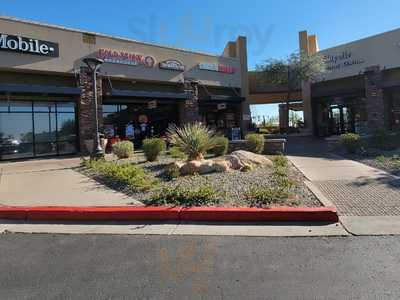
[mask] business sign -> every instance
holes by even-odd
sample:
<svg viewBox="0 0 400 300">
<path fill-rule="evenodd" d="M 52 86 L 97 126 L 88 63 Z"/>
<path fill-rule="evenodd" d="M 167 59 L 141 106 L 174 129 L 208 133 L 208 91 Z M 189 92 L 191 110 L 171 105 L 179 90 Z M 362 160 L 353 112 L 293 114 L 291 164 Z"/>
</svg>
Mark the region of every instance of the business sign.
<svg viewBox="0 0 400 300">
<path fill-rule="evenodd" d="M 342 52 L 337 54 L 331 55 L 333 54 L 328 54 L 324 55 L 324 59 L 326 64 L 326 67 L 328 71 L 332 71 L 339 70 L 339 69 L 351 66 L 364 64 L 366 62 L 364 58 L 357 57 L 350 51 L 344 51 Z"/>
<path fill-rule="evenodd" d="M 171 59 L 172 60 L 166 60 L 162 62 L 159 63 L 159 68 L 162 69 L 178 71 L 184 71 L 185 69 L 185 67 L 180 61 Z"/>
<path fill-rule="evenodd" d="M 41 40 L 19 36 L 10 35 L 2 33 L 0 33 L 0 50 L 5 51 L 17 52 L 38 55 L 53 57 L 59 57 L 59 48 L 57 43 Z"/>
<path fill-rule="evenodd" d="M 116 64 L 132 65 L 133 66 L 142 65 L 146 67 L 151 68 L 155 65 L 155 61 L 154 57 L 147 55 L 137 54 L 120 51 L 104 49 L 100 49 L 97 53 L 97 58 L 104 60 L 104 62 Z"/>
<path fill-rule="evenodd" d="M 200 70 L 204 70 L 218 72 L 229 74 L 231 74 L 235 73 L 235 68 L 227 65 L 222 64 L 206 63 L 200 63 L 199 62 L 198 67 Z"/>
</svg>

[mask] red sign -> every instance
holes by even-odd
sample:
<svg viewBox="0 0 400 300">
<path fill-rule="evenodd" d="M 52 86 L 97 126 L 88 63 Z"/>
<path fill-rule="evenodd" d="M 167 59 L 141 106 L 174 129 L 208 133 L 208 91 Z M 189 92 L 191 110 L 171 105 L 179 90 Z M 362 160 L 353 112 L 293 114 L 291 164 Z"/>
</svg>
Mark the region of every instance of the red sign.
<svg viewBox="0 0 400 300">
<path fill-rule="evenodd" d="M 235 69 L 234 67 L 222 64 L 206 63 L 199 63 L 198 65 L 199 69 L 203 70 L 219 72 L 224 73 L 231 74 L 235 73 Z"/>
<path fill-rule="evenodd" d="M 143 65 L 150 68 L 154 66 L 156 60 L 151 56 L 146 56 L 139 54 L 130 53 L 122 51 L 111 50 L 105 49 L 100 49 L 97 53 L 97 58 L 101 59 L 108 63 L 122 64 L 131 65 Z"/>
</svg>

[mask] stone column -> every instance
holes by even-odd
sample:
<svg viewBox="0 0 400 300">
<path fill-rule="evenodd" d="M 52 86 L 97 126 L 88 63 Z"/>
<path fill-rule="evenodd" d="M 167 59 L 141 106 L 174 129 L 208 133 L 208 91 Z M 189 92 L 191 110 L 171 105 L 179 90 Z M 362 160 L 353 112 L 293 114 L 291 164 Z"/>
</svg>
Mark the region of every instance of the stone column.
<svg viewBox="0 0 400 300">
<path fill-rule="evenodd" d="M 90 149 L 86 149 L 85 140 L 95 140 L 96 136 L 95 109 L 93 81 L 92 73 L 85 67 L 81 67 L 80 74 L 80 82 L 81 94 L 78 103 L 78 119 L 79 129 L 80 151 L 84 153 L 88 153 Z M 98 114 L 99 129 L 101 129 L 103 124 L 102 111 L 102 81 L 100 76 L 98 76 L 97 83 Z"/>
<path fill-rule="evenodd" d="M 367 121 L 367 125 L 369 133 L 371 133 L 377 130 L 385 130 L 385 114 L 384 101 L 383 90 L 379 86 L 382 79 L 382 72 L 380 72 L 379 67 L 375 67 L 375 68 L 367 70 L 365 73 L 365 87 L 366 99 Z"/>
<path fill-rule="evenodd" d="M 187 99 L 183 102 L 179 104 L 179 108 L 180 122 L 182 124 L 188 123 L 192 123 L 200 121 L 199 108 L 198 85 L 199 84 L 195 82 L 191 82 L 189 88 L 189 82 L 185 88 L 187 90 L 188 94 L 188 99 Z"/>
<path fill-rule="evenodd" d="M 243 36 L 239 36 L 236 41 L 236 54 L 239 59 L 240 63 L 241 81 L 241 97 L 245 98 L 245 101 L 241 103 L 240 112 L 240 125 L 243 137 L 245 136 L 250 126 L 251 122 L 251 118 L 250 107 L 248 99 L 249 93 L 248 65 L 247 64 L 247 39 Z"/>
</svg>

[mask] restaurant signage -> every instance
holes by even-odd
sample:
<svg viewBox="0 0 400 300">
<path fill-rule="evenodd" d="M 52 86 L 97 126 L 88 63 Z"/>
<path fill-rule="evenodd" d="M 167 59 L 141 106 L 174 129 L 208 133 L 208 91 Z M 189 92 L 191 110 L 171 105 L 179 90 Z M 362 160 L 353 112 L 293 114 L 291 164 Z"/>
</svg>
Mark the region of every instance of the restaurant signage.
<svg viewBox="0 0 400 300">
<path fill-rule="evenodd" d="M 199 63 L 198 66 L 200 70 L 204 70 L 218 72 L 230 74 L 232 74 L 235 72 L 235 68 L 233 67 L 222 64 L 206 63 Z"/>
<path fill-rule="evenodd" d="M 150 68 L 155 65 L 155 61 L 154 57 L 147 55 L 137 54 L 120 51 L 104 49 L 100 49 L 97 53 L 97 58 L 104 60 L 104 62 L 118 64 L 131 65 L 135 66 L 140 65 Z"/>
<path fill-rule="evenodd" d="M 159 68 L 162 69 L 178 71 L 184 71 L 185 69 L 185 67 L 180 61 L 171 59 L 170 60 L 166 60 L 162 62 L 159 63 Z"/>
<path fill-rule="evenodd" d="M 19 36 L 10 35 L 2 33 L 0 33 L 0 50 L 4 51 L 8 51 L 24 53 L 36 55 L 39 55 L 53 57 L 59 57 L 59 48 L 57 43 L 41 40 Z"/>
</svg>

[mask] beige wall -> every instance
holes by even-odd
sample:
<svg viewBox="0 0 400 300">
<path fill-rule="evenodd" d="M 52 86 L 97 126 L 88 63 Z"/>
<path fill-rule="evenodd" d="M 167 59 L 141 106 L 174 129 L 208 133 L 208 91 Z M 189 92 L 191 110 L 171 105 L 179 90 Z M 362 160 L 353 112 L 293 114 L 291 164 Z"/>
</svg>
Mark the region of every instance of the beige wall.
<svg viewBox="0 0 400 300">
<path fill-rule="evenodd" d="M 98 49 L 107 49 L 152 56 L 156 59 L 156 64 L 151 69 L 141 65 L 135 66 L 105 63 L 102 67 L 102 73 L 116 77 L 155 81 L 176 82 L 182 80 L 183 76 L 196 78 L 206 85 L 217 86 L 230 86 L 240 88 L 242 84 L 240 59 L 221 56 L 215 56 L 165 47 L 161 47 L 138 42 L 127 41 L 122 39 L 96 35 L 96 45 L 83 43 L 81 32 L 52 27 L 48 27 L 21 21 L 10 20 L 0 17 L 0 33 L 15 35 L 54 42 L 59 44 L 59 57 L 55 58 L 28 54 L 0 51 L 0 69 L 16 69 L 32 71 L 71 73 L 80 68 L 82 57 L 94 56 Z M 219 63 L 236 68 L 235 74 L 228 74 L 198 69 L 197 63 Z M 168 59 L 175 59 L 181 61 L 186 67 L 185 72 L 172 71 L 159 69 L 158 63 Z"/>
<path fill-rule="evenodd" d="M 362 72 L 367 68 L 371 66 L 379 65 L 381 69 L 387 68 L 385 69 L 395 68 L 400 66 L 400 29 L 399 29 L 388 32 L 335 47 L 319 51 L 319 54 L 337 57 L 337 62 L 328 62 L 328 67 L 331 68 L 324 76 L 326 80 L 341 78 L 357 75 Z M 342 58 L 339 56 L 345 53 L 352 55 L 348 58 Z"/>
</svg>

